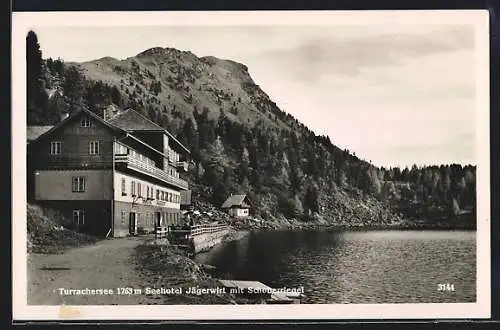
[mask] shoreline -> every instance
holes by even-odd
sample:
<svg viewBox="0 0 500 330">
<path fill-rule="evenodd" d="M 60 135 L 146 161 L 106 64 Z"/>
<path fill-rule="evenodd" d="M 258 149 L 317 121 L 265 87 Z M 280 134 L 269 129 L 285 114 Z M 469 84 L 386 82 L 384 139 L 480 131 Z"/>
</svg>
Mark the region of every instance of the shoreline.
<svg viewBox="0 0 500 330">
<path fill-rule="evenodd" d="M 162 288 L 176 286 L 181 289 L 182 294 L 170 295 L 165 295 L 160 299 L 166 304 L 252 304 L 249 300 L 243 300 L 227 292 L 215 294 L 194 296 L 186 293 L 186 288 L 221 288 L 219 280 L 224 279 L 217 276 L 219 270 L 214 266 L 195 261 L 194 257 L 175 247 L 169 245 L 168 241 L 158 242 L 153 241 L 138 246 L 136 256 L 145 280 L 144 286 L 148 286 L 152 288 Z M 225 236 L 221 243 L 217 244 L 214 248 L 233 241 L 237 241 L 253 233 L 268 231 L 276 231 L 289 230 L 302 231 L 325 230 L 348 230 L 352 231 L 375 230 L 475 230 L 465 226 L 460 227 L 410 226 L 401 224 L 385 225 L 342 226 L 329 224 L 308 224 L 304 226 L 282 226 L 278 228 L 232 228 L 231 232 Z M 213 248 L 205 252 L 209 253 Z"/>
<path fill-rule="evenodd" d="M 259 224 L 254 224 L 235 226 L 235 230 L 241 230 L 255 232 L 265 231 L 294 230 L 300 231 L 305 230 L 309 231 L 314 230 L 336 230 L 357 231 L 380 230 L 449 230 L 453 231 L 466 230 L 477 230 L 476 225 L 466 224 L 432 223 L 404 223 L 382 224 L 340 224 L 326 223 L 310 222 L 292 221 L 288 220 L 287 222 L 278 222 Z"/>
</svg>

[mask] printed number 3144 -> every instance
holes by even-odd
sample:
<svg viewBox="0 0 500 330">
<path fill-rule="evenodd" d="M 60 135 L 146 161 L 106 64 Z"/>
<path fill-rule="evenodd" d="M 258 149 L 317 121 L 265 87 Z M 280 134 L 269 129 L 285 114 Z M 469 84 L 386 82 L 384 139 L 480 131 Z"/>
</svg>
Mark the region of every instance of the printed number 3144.
<svg viewBox="0 0 500 330">
<path fill-rule="evenodd" d="M 446 283 L 442 284 L 438 284 L 437 286 L 437 290 L 440 291 L 455 291 L 454 284 Z"/>
</svg>

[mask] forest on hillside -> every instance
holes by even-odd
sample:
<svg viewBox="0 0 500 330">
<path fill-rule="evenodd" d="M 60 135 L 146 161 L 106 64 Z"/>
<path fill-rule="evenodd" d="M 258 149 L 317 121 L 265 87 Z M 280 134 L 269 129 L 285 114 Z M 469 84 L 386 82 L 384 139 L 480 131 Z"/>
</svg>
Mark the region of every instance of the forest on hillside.
<svg viewBox="0 0 500 330">
<path fill-rule="evenodd" d="M 329 216 L 329 208 L 336 207 L 331 199 L 339 199 L 349 195 L 348 208 L 356 209 L 357 201 L 365 200 L 376 201 L 381 208 L 415 221 L 435 222 L 461 219 L 471 226 L 475 225 L 476 199 L 476 166 L 454 164 L 419 167 L 415 165 L 410 168 L 380 168 L 360 159 L 349 150 L 341 150 L 333 144 L 328 136 L 319 136 L 272 103 L 272 111 L 262 113 L 262 118 L 252 123 L 234 120 L 235 116 L 241 115 L 236 105 L 242 100 L 234 99 L 234 105 L 227 110 L 220 108 L 218 118 L 209 115 L 212 110 L 205 106 L 193 106 L 189 113 L 161 103 L 156 97 L 166 86 L 153 76 L 146 89 L 132 81 L 124 80 L 117 85 L 87 78 L 76 66 L 69 65 L 60 59 L 44 59 L 35 32 L 27 34 L 27 125 L 53 125 L 58 123 L 63 113 L 71 113 L 85 107 L 101 116 L 106 107 L 111 105 L 123 108 L 132 108 L 167 129 L 191 150 L 194 165 L 189 169 L 188 178 L 196 200 L 219 206 L 230 193 L 247 193 L 256 206 L 253 210 L 254 215 L 266 218 L 278 215 L 310 221 L 319 215 Z M 253 85 L 246 89 L 250 95 L 257 86 Z M 270 126 L 268 120 L 285 124 Z M 130 86 L 124 90 L 123 84 Z"/>
</svg>

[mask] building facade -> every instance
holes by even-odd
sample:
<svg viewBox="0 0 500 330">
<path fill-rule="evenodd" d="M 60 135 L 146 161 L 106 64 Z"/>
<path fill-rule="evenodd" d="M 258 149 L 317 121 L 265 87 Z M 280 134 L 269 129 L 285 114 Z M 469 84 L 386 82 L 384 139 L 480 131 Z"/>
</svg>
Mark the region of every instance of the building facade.
<svg viewBox="0 0 500 330">
<path fill-rule="evenodd" d="M 188 191 L 188 183 L 180 175 L 187 170 L 189 150 L 178 141 L 167 131 L 131 109 L 105 115 L 106 120 L 87 110 L 82 110 L 70 116 L 28 144 L 28 201 L 42 206 L 59 210 L 81 230 L 99 236 L 121 237 L 154 231 L 156 227 L 177 224 L 181 221 L 180 215 L 181 191 Z"/>
</svg>

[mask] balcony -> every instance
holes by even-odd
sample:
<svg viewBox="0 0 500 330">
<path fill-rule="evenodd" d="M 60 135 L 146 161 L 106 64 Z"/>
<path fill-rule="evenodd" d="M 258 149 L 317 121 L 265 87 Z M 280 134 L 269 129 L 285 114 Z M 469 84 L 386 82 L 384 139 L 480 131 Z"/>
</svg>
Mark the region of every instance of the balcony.
<svg viewBox="0 0 500 330">
<path fill-rule="evenodd" d="M 158 168 L 154 166 L 141 161 L 129 155 L 123 154 L 116 154 L 115 157 L 115 163 L 120 164 L 125 164 L 129 168 L 134 170 L 148 175 L 163 181 L 168 184 L 172 185 L 181 189 L 188 190 L 188 185 L 187 181 L 173 176 Z"/>
</svg>

